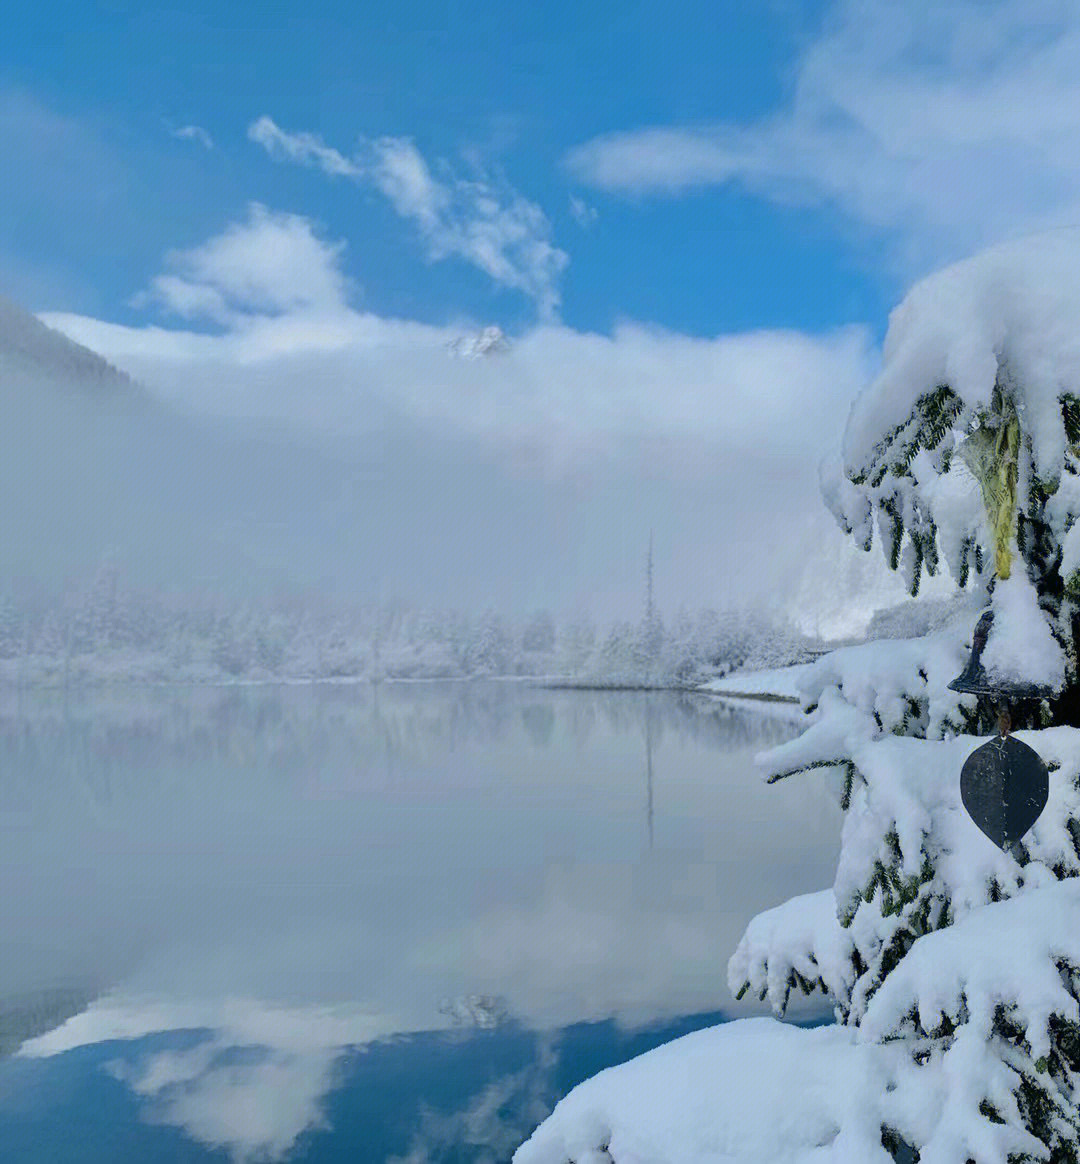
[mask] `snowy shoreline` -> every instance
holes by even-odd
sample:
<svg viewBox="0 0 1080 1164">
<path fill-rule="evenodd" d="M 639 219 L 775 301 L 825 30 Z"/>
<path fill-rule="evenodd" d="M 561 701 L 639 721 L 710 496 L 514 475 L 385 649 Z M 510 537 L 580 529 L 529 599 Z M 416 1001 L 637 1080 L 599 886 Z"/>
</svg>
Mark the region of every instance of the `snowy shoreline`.
<svg viewBox="0 0 1080 1164">
<path fill-rule="evenodd" d="M 779 702 L 798 703 L 800 698 L 799 685 L 813 667 L 814 663 L 804 663 L 790 666 L 751 671 L 738 671 L 707 681 L 698 688 L 705 693 L 730 699 L 761 700 Z"/>
<path fill-rule="evenodd" d="M 713 693 L 702 686 L 666 683 L 654 684 L 589 680 L 577 681 L 571 678 L 542 675 L 511 675 L 489 674 L 411 676 L 381 676 L 359 675 L 330 676 L 201 677 L 152 678 L 129 675 L 82 675 L 65 683 L 61 677 L 22 681 L 0 676 L 0 690 L 31 691 L 85 690 L 125 687 L 137 688 L 154 687 L 215 688 L 331 685 L 342 686 L 377 685 L 415 685 L 491 683 L 511 683 L 532 686 L 545 690 L 595 692 L 613 691 L 670 692 L 708 695 Z M 791 702 L 786 696 L 746 695 L 750 699 Z"/>
<path fill-rule="evenodd" d="M 603 692 L 630 692 L 696 695 L 734 704 L 751 704 L 764 711 L 763 703 L 778 711 L 797 712 L 799 701 L 795 696 L 778 692 L 717 689 L 712 683 L 700 684 L 605 682 L 594 680 L 578 681 L 560 676 L 494 675 L 410 676 L 343 676 L 193 677 L 153 678 L 119 675 L 81 676 L 68 682 L 56 677 L 26 681 L 13 680 L 0 676 L 0 691 L 28 692 L 87 691 L 107 689 L 169 688 L 206 689 L 384 685 L 407 686 L 489 683 L 510 683 L 551 691 L 592 693 Z"/>
<path fill-rule="evenodd" d="M 722 691 L 718 692 L 706 687 L 693 689 L 701 693 L 724 701 L 737 702 L 775 703 L 797 706 L 799 701 L 796 697 L 767 692 Z"/>
</svg>

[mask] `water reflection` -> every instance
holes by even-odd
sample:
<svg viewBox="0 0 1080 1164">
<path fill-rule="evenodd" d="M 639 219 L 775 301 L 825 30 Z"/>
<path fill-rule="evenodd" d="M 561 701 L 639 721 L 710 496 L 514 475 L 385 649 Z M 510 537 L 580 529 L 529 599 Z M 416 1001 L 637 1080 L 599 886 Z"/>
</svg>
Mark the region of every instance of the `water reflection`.
<svg viewBox="0 0 1080 1164">
<path fill-rule="evenodd" d="M 357 1160 L 412 1164 L 434 1161 L 504 1162 L 569 1089 L 592 1073 L 724 1017 L 715 1012 L 629 1030 L 611 1021 L 572 1024 L 557 1031 L 531 1031 L 516 1024 L 478 1033 L 423 1032 L 324 1053 L 316 1050 L 234 1046 L 206 1031 L 190 1031 L 95 1045 L 67 1055 L 12 1060 L 1 1075 L 0 1108 L 5 1147 L 14 1159 L 49 1159 L 54 1164 L 183 1159 L 285 1160 Z"/>
<path fill-rule="evenodd" d="M 547 692 L 517 684 L 474 684 L 125 691 L 0 697 L 0 935 L 0 1052 L 22 1049 L 0 1065 L 0 1134 L 46 1137 L 45 1126 L 5 1108 L 4 1093 L 35 1070 L 34 1101 L 91 1092 L 135 1138 L 166 1129 L 240 1160 L 304 1155 L 308 1144 L 365 1144 L 358 1079 L 381 1064 L 388 1137 L 374 1159 L 506 1159 L 505 1145 L 571 1082 L 617 1058 L 642 1030 L 658 1041 L 679 1016 L 700 1015 L 726 1003 L 725 962 L 749 914 L 792 894 L 828 883 L 834 866 L 839 814 L 812 780 L 767 790 L 750 768 L 753 751 L 791 735 L 789 721 L 698 698 L 650 693 Z M 450 1099 L 453 1079 L 472 1088 Z"/>
<path fill-rule="evenodd" d="M 392 766 L 424 761 L 467 744 L 501 742 L 523 733 L 529 747 L 539 750 L 551 746 L 558 725 L 566 740 L 583 750 L 596 732 L 650 737 L 659 745 L 668 734 L 724 749 L 766 746 L 791 735 L 787 717 L 765 715 L 689 693 L 550 691 L 513 683 L 280 685 L 185 688 L 106 688 L 81 693 L 0 689 L 0 755 L 5 777 L 0 790 L 7 808 L 18 801 L 20 784 L 41 793 L 54 782 L 84 781 L 91 797 L 105 804 L 124 791 L 114 786 L 118 777 L 138 767 L 140 778 L 168 776 L 174 765 L 257 765 L 268 771 L 291 771 L 339 762 L 342 756 Z"/>
</svg>

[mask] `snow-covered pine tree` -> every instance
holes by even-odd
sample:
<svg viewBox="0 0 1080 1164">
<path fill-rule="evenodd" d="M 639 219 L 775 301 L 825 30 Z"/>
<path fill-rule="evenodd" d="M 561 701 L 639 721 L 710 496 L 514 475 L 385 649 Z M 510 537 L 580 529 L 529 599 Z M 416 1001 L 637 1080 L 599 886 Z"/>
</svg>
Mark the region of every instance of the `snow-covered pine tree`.
<svg viewBox="0 0 1080 1164">
<path fill-rule="evenodd" d="M 802 772 L 833 785 L 845 813 L 834 886 L 793 900 L 753 918 L 728 966 L 729 984 L 738 995 L 754 991 L 782 1018 L 793 990 L 828 995 L 838 1025 L 809 1031 L 759 1019 L 732 1022 L 678 1041 L 586 1082 L 565 1098 L 514 1159 L 520 1164 L 669 1159 L 783 1160 L 791 1164 L 1003 1164 L 1080 1162 L 1080 731 L 1077 727 L 1077 611 L 1080 583 L 1080 231 L 1061 231 L 997 248 L 917 284 L 891 316 L 880 373 L 851 408 L 841 463 L 823 478 L 825 497 L 844 528 L 868 550 L 877 536 L 890 566 L 904 571 L 914 593 L 922 575 L 945 567 L 971 597 L 943 627 L 920 639 L 875 641 L 826 654 L 811 667 L 803 687 L 804 733 L 760 757 L 771 780 Z M 966 663 L 978 612 L 989 601 L 995 617 L 982 660 L 990 674 L 1045 684 L 1057 695 L 1025 713 L 1036 729 L 1017 732 L 1050 767 L 1049 804 L 1013 854 L 1002 852 L 981 833 L 962 808 L 958 782 L 964 760 L 981 742 L 993 709 L 947 687 Z"/>
<path fill-rule="evenodd" d="M 21 653 L 25 640 L 23 621 L 10 597 L 5 594 L 0 594 L 0 660 L 13 659 Z"/>
<path fill-rule="evenodd" d="M 852 406 L 841 463 L 822 476 L 826 500 L 844 529 L 869 550 L 876 535 L 891 567 L 904 571 L 911 593 L 943 564 L 973 598 L 944 629 L 918 640 L 876 642 L 835 652 L 815 664 L 803 693 L 810 724 L 801 736 L 763 756 L 771 780 L 818 767 L 833 775 L 846 814 L 835 887 L 754 918 L 728 968 L 733 990 L 758 992 L 782 1015 L 792 989 L 825 991 L 857 1043 L 907 1048 L 876 1103 L 883 1147 L 896 1159 L 948 1164 L 1080 1159 L 1080 733 L 1078 712 L 1077 645 L 1080 549 L 1080 233 L 1058 232 L 999 248 L 939 273 L 916 286 L 891 316 L 881 373 Z M 1002 853 L 978 831 L 959 803 L 959 775 L 964 760 L 994 720 L 990 702 L 947 689 L 966 661 L 977 611 L 989 602 L 995 618 L 982 660 L 991 674 L 1047 685 L 1057 697 L 1020 708 L 1032 731 L 1018 733 L 1051 768 L 1050 804 L 1014 856 Z"/>
</svg>

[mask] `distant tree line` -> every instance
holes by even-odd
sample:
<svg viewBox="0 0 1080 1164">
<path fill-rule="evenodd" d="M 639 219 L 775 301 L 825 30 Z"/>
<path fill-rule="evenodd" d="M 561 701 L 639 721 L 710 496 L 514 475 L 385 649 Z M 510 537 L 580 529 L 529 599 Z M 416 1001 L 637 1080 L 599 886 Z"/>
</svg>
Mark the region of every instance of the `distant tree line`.
<svg viewBox="0 0 1080 1164">
<path fill-rule="evenodd" d="M 416 608 L 396 603 L 351 606 L 295 597 L 276 602 L 242 603 L 191 595 L 179 596 L 130 588 L 118 567 L 106 563 L 88 582 L 71 587 L 57 599 L 20 600 L 0 591 L 0 682 L 38 686 L 117 680 L 201 682 L 288 679 L 417 679 L 532 676 L 589 686 L 690 686 L 739 666 L 772 667 L 811 658 L 818 646 L 782 617 L 751 611 L 682 610 L 667 624 L 651 602 L 639 622 L 619 621 L 600 628 L 585 616 L 560 622 L 543 609 L 515 622 L 490 609 L 480 613 Z"/>
</svg>

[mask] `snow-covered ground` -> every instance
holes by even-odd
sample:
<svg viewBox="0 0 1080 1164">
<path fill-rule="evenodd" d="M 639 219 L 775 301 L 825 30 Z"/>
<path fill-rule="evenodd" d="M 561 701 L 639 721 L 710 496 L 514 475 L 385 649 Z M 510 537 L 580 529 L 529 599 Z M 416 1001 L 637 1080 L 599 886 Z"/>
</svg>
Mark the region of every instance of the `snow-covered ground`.
<svg viewBox="0 0 1080 1164">
<path fill-rule="evenodd" d="M 797 664 L 792 666 L 758 671 L 739 671 L 707 682 L 700 687 L 700 691 L 728 698 L 750 697 L 756 699 L 768 698 L 793 702 L 797 702 L 799 698 L 798 684 L 808 673 L 813 664 Z"/>
<path fill-rule="evenodd" d="M 872 1049 L 855 1045 L 852 1031 L 837 1026 L 805 1030 L 765 1018 L 742 1020 L 695 1032 L 587 1080 L 558 1104 L 552 1115 L 514 1155 L 514 1164 L 729 1164 L 810 1164 L 873 1164 L 874 1156 L 838 1154 L 855 1148 L 851 1136 L 838 1137 L 845 1112 L 868 1079 L 881 1074 Z M 877 1159 L 888 1160 L 877 1143 Z"/>
</svg>

